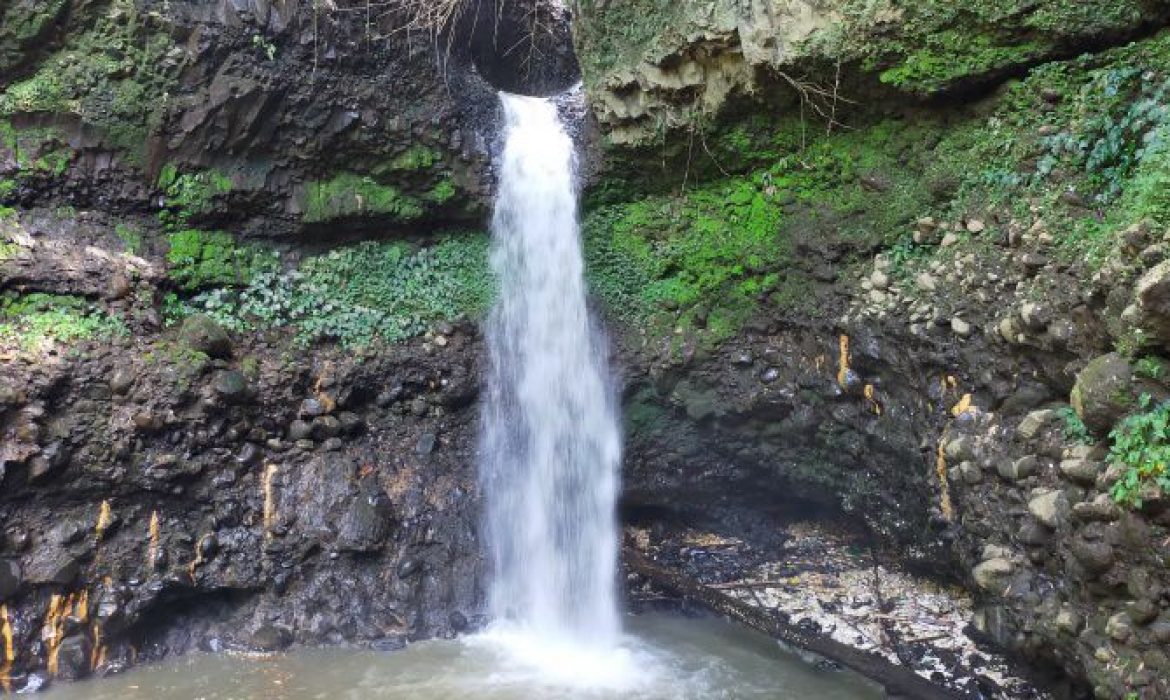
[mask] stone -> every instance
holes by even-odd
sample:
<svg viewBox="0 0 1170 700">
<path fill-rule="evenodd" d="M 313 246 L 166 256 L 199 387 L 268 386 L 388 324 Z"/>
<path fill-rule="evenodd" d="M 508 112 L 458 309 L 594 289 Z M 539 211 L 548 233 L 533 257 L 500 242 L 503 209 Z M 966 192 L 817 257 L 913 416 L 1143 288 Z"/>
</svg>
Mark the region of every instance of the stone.
<svg viewBox="0 0 1170 700">
<path fill-rule="evenodd" d="M 1092 501 L 1080 502 L 1073 505 L 1072 510 L 1073 516 L 1083 522 L 1112 522 L 1120 518 L 1121 510 L 1108 494 L 1098 494 Z"/>
<path fill-rule="evenodd" d="M 1133 634 L 1133 628 L 1127 612 L 1120 612 L 1111 616 L 1107 621 L 1105 628 L 1105 633 L 1113 640 L 1119 642 L 1126 642 Z"/>
<path fill-rule="evenodd" d="M 0 602 L 5 601 L 15 594 L 20 589 L 22 582 L 22 571 L 19 562 L 11 559 L 0 559 Z"/>
<path fill-rule="evenodd" d="M 1072 606 L 1066 604 L 1061 606 L 1060 610 L 1054 619 L 1054 623 L 1057 630 L 1065 634 L 1074 635 L 1078 634 L 1083 624 L 1083 618 L 1081 614 L 1075 610 Z"/>
<path fill-rule="evenodd" d="M 252 634 L 252 644 L 257 648 L 263 651 L 280 651 L 290 646 L 293 640 L 292 632 L 286 627 L 274 624 L 263 624 Z"/>
<path fill-rule="evenodd" d="M 956 316 L 951 319 L 951 330 L 957 335 L 961 337 L 967 337 L 971 335 L 972 331 L 971 325 L 960 317 Z"/>
<path fill-rule="evenodd" d="M 1164 261 L 1154 266 L 1141 277 L 1136 285 L 1134 294 L 1138 315 L 1138 327 L 1150 334 L 1164 348 L 1170 347 L 1170 261 Z"/>
<path fill-rule="evenodd" d="M 956 462 L 970 460 L 975 457 L 975 443 L 973 438 L 968 436 L 962 436 L 949 440 L 944 446 L 944 454 L 949 461 Z"/>
<path fill-rule="evenodd" d="M 380 494 L 371 493 L 357 495 L 348 505 L 339 522 L 337 540 L 337 547 L 339 551 L 366 553 L 376 551 L 382 547 L 389 530 L 391 515 L 391 509 L 388 501 Z"/>
<path fill-rule="evenodd" d="M 982 233 L 986 228 L 986 227 L 983 221 L 976 219 L 971 219 L 966 222 L 966 229 L 969 233 L 976 234 Z"/>
<path fill-rule="evenodd" d="M 243 374 L 236 370 L 223 370 L 217 373 L 213 382 L 213 387 L 216 393 L 232 404 L 242 402 L 247 398 L 249 391 L 248 382 Z"/>
<path fill-rule="evenodd" d="M 1074 558 L 1091 574 L 1101 574 L 1112 567 L 1114 560 L 1113 548 L 1106 542 L 1088 540 L 1081 538 L 1075 538 L 1069 548 Z"/>
<path fill-rule="evenodd" d="M 1027 455 L 1013 461 L 1003 460 L 997 466 L 997 471 L 1002 478 L 1009 481 L 1015 482 L 1029 477 L 1036 473 L 1039 465 L 1038 459 L 1033 455 Z"/>
<path fill-rule="evenodd" d="M 57 649 L 57 678 L 73 681 L 81 679 L 89 675 L 91 658 L 92 646 L 88 638 L 81 634 L 73 634 L 62 639 Z"/>
<path fill-rule="evenodd" d="M 963 461 L 955 468 L 955 472 L 963 482 L 969 485 L 975 485 L 981 483 L 983 479 L 982 470 L 974 463 L 970 461 Z"/>
<path fill-rule="evenodd" d="M 1141 599 L 1130 602 L 1127 606 L 1127 612 L 1131 620 L 1138 625 L 1147 625 L 1156 619 L 1160 611 L 1159 606 L 1151 600 L 1145 599 Z"/>
<path fill-rule="evenodd" d="M 232 351 L 232 343 L 227 331 L 211 318 L 203 314 L 194 314 L 183 321 L 179 331 L 179 338 L 182 343 L 192 349 L 205 354 L 212 358 L 227 359 L 231 357 Z"/>
<path fill-rule="evenodd" d="M 1022 305 L 1020 309 L 1019 316 L 1026 329 L 1035 332 L 1040 332 L 1044 330 L 1051 321 L 1051 314 L 1042 306 L 1033 302 L 1027 302 Z"/>
<path fill-rule="evenodd" d="M 327 414 L 328 410 L 324 402 L 316 398 L 307 398 L 302 401 L 299 410 L 298 415 L 302 417 L 313 418 Z"/>
<path fill-rule="evenodd" d="M 421 435 L 418 440 L 415 447 L 415 452 L 420 456 L 426 456 L 431 454 L 436 450 L 437 444 L 437 436 L 431 432 L 426 432 Z"/>
<path fill-rule="evenodd" d="M 1133 370 L 1129 363 L 1117 353 L 1109 353 L 1093 359 L 1077 376 L 1075 384 L 1070 396 L 1070 401 L 1077 414 L 1089 429 L 1098 434 L 1106 434 L 1125 413 L 1136 404 L 1133 394 Z"/>
<path fill-rule="evenodd" d="M 1056 529 L 1063 523 L 1069 510 L 1068 500 L 1063 491 L 1055 490 L 1043 492 L 1028 501 L 1028 510 L 1035 518 L 1049 528 Z"/>
<path fill-rule="evenodd" d="M 289 440 L 298 441 L 308 439 L 311 433 L 312 427 L 308 422 L 300 419 L 296 419 L 289 424 L 288 433 Z"/>
<path fill-rule="evenodd" d="M 1010 560 L 1003 558 L 993 558 L 979 564 L 972 570 L 972 576 L 978 586 L 983 589 L 992 592 L 1002 592 L 1005 587 L 1004 579 L 1014 571 L 1014 566 Z"/>
<path fill-rule="evenodd" d="M 355 435 L 361 433 L 364 428 L 364 422 L 360 416 L 355 413 L 346 411 L 341 413 L 337 416 L 342 432 L 348 435 Z"/>
<path fill-rule="evenodd" d="M 1017 428 L 1016 434 L 1020 438 L 1027 441 L 1035 439 L 1040 433 L 1045 428 L 1057 418 L 1055 410 L 1045 409 L 1032 412 L 1026 415 Z"/>
<path fill-rule="evenodd" d="M 940 247 L 950 247 L 957 244 L 960 241 L 959 236 L 952 232 L 949 232 L 945 234 L 940 242 Z"/>
<path fill-rule="evenodd" d="M 888 288 L 889 284 L 889 276 L 880 270 L 876 270 L 870 275 L 869 280 L 874 290 L 884 290 Z"/>
<path fill-rule="evenodd" d="M 929 274 L 924 272 L 919 274 L 915 279 L 917 286 L 924 291 L 935 291 L 937 288 L 937 282 L 936 278 Z"/>
<path fill-rule="evenodd" d="M 322 415 L 314 418 L 311 423 L 311 436 L 317 440 L 325 440 L 338 436 L 342 431 L 341 424 L 338 418 L 330 415 Z"/>
<path fill-rule="evenodd" d="M 1087 486 L 1093 486 L 1102 470 L 1099 462 L 1083 459 L 1067 459 L 1060 462 L 1059 469 L 1061 474 L 1067 479 L 1076 483 Z"/>
<path fill-rule="evenodd" d="M 125 368 L 118 368 L 112 374 L 109 381 L 109 385 L 112 392 L 117 395 L 123 395 L 127 393 L 133 384 L 135 377 L 134 373 Z"/>
</svg>

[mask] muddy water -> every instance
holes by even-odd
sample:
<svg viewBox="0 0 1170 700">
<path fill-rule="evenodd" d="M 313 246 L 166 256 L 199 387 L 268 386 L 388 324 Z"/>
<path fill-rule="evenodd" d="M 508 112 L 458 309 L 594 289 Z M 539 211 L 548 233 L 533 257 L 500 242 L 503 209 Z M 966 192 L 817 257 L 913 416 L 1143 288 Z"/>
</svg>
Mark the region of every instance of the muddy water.
<svg viewBox="0 0 1170 700">
<path fill-rule="evenodd" d="M 770 640 L 717 620 L 698 620 L 669 616 L 643 616 L 632 619 L 623 646 L 606 658 L 582 659 L 577 655 L 560 667 L 554 650 L 513 648 L 506 638 L 421 642 L 397 652 L 338 650 L 297 651 L 265 659 L 242 658 L 223 655 L 195 655 L 136 669 L 119 676 L 60 686 L 41 696 L 47 700 L 354 700 L 378 699 L 411 700 L 705 700 L 709 699 L 874 700 L 883 696 L 875 686 L 851 673 L 820 670 L 783 651 Z"/>
</svg>

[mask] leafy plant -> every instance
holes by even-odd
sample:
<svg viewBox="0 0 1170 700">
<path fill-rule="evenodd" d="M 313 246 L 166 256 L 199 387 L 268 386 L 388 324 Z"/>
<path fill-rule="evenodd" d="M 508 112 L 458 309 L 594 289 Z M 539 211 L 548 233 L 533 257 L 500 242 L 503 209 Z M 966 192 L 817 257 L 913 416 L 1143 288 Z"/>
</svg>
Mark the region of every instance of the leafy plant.
<svg viewBox="0 0 1170 700">
<path fill-rule="evenodd" d="M 1062 431 L 1063 437 L 1067 440 L 1083 444 L 1092 444 L 1094 440 L 1087 427 L 1076 412 L 1071 406 L 1065 406 L 1057 411 L 1057 416 L 1062 422 Z"/>
<path fill-rule="evenodd" d="M 275 60 L 277 49 L 273 43 L 260 34 L 255 34 L 252 38 L 253 46 L 262 52 L 270 62 Z"/>
<path fill-rule="evenodd" d="M 169 247 L 166 257 L 169 267 L 169 276 L 185 289 L 192 290 L 213 286 L 246 285 L 255 273 L 273 267 L 275 262 L 272 256 L 254 247 L 238 245 L 230 234 L 220 231 L 205 231 L 194 229 L 184 229 L 167 235 Z"/>
<path fill-rule="evenodd" d="M 20 295 L 9 292 L 0 296 L 0 342 L 12 342 L 27 350 L 36 349 L 48 342 L 67 343 L 79 340 L 123 335 L 128 331 L 121 320 L 106 313 L 80 297 L 51 295 L 40 293 Z"/>
<path fill-rule="evenodd" d="M 1112 444 L 1109 457 L 1112 462 L 1124 464 L 1125 471 L 1111 489 L 1111 495 L 1116 502 L 1136 508 L 1142 507 L 1144 490 L 1152 486 L 1164 493 L 1170 493 L 1170 402 L 1162 402 L 1156 405 L 1148 394 L 1143 394 L 1138 403 L 1144 412 L 1129 416 L 1109 434 Z"/>
</svg>

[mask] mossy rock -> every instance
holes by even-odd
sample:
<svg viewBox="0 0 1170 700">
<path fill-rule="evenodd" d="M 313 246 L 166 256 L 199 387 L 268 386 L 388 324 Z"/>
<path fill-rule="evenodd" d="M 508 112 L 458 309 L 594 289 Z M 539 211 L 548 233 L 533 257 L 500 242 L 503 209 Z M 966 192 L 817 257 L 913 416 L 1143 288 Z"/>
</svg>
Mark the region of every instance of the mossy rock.
<svg viewBox="0 0 1170 700">
<path fill-rule="evenodd" d="M 1121 417 L 1136 405 L 1133 380 L 1133 370 L 1129 362 L 1116 352 L 1094 358 L 1078 375 L 1069 400 L 1077 414 L 1090 430 L 1098 434 L 1108 433 Z"/>
<path fill-rule="evenodd" d="M 189 348 L 215 358 L 226 359 L 232 356 L 232 341 L 227 331 L 214 320 L 205 314 L 195 314 L 186 318 L 180 327 L 179 334 L 180 341 Z"/>
</svg>

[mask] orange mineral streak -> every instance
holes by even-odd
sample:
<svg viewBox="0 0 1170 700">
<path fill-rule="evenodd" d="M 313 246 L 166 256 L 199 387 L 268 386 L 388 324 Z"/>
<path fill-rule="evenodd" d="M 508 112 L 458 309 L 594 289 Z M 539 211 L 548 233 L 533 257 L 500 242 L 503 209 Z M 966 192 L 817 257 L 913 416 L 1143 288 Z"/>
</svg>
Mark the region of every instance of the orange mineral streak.
<svg viewBox="0 0 1170 700">
<path fill-rule="evenodd" d="M 278 470 L 277 464 L 270 463 L 265 466 L 262 481 L 263 509 L 263 525 L 265 538 L 269 537 L 271 528 L 275 521 L 276 515 L 276 506 L 274 496 L 274 479 Z"/>
<path fill-rule="evenodd" d="M 83 624 L 88 621 L 88 591 L 82 591 L 68 596 L 56 595 L 51 596 L 49 606 L 42 629 L 42 640 L 48 649 L 47 668 L 50 675 L 56 676 L 58 671 L 58 653 L 60 644 L 64 636 L 65 619 L 71 615 L 75 617 Z"/>
<path fill-rule="evenodd" d="M 148 570 L 152 569 L 157 558 L 159 549 L 160 529 L 160 523 L 158 511 L 152 511 L 149 527 L 149 532 L 147 562 L 146 563 Z"/>
<path fill-rule="evenodd" d="M 3 646 L 0 650 L 0 687 L 7 693 L 12 693 L 10 674 L 15 658 L 12 624 L 7 606 L 0 605 L 0 642 Z"/>
<path fill-rule="evenodd" d="M 943 433 L 938 445 L 936 460 L 936 473 L 939 481 L 940 491 L 940 509 L 944 518 L 950 523 L 954 520 L 954 510 L 949 491 L 949 484 L 947 464 L 945 453 L 945 445 L 949 432 L 949 426 Z"/>
<path fill-rule="evenodd" d="M 100 506 L 98 517 L 95 527 L 95 533 L 99 541 L 112 523 L 113 515 L 109 500 L 103 500 Z"/>
<path fill-rule="evenodd" d="M 197 567 L 205 561 L 202 555 L 202 544 L 207 538 L 211 536 L 210 532 L 200 537 L 196 540 L 195 553 L 194 558 L 188 566 L 187 571 L 193 583 L 195 580 Z"/>
<path fill-rule="evenodd" d="M 876 398 L 876 392 L 875 387 L 871 384 L 867 384 L 864 388 L 863 393 L 869 405 L 869 409 L 876 415 L 880 417 L 883 413 L 883 409 L 881 404 Z"/>
<path fill-rule="evenodd" d="M 850 341 L 848 335 L 842 334 L 839 338 L 839 359 L 838 366 L 837 381 L 840 387 L 844 388 L 847 382 L 849 369 L 849 347 Z"/>
<path fill-rule="evenodd" d="M 972 397 L 969 393 L 963 395 L 958 403 L 952 407 L 951 412 L 953 416 L 958 417 L 972 408 Z"/>
</svg>

